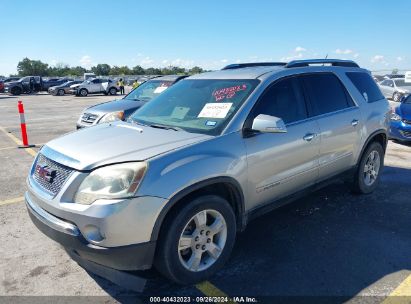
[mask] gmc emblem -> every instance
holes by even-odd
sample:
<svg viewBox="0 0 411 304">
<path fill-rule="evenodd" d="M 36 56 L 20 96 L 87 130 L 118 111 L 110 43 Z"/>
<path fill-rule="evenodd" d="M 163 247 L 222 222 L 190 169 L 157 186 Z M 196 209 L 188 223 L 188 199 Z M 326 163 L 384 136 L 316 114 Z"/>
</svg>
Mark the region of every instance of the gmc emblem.
<svg viewBox="0 0 411 304">
<path fill-rule="evenodd" d="M 51 169 L 49 166 L 40 164 L 37 164 L 36 167 L 36 171 L 39 177 L 46 181 L 50 183 L 52 183 L 56 175 L 56 170 Z"/>
</svg>

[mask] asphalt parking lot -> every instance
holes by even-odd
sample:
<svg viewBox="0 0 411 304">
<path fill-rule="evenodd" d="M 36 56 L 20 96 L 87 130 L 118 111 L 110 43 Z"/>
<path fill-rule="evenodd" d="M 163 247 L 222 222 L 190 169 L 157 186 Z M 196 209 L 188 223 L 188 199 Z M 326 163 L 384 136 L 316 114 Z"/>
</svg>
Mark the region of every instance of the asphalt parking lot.
<svg viewBox="0 0 411 304">
<path fill-rule="evenodd" d="M 206 283 L 201 285 L 183 287 L 172 284 L 163 279 L 153 270 L 142 274 L 149 279 L 143 294 L 128 290 L 86 271 L 69 258 L 62 248 L 38 231 L 30 220 L 22 199 L 25 189 L 25 179 L 37 147 L 31 150 L 17 149 L 16 143 L 20 137 L 20 129 L 17 102 L 20 98 L 24 103 L 30 143 L 39 146 L 56 137 L 75 130 L 75 123 L 84 107 L 114 98 L 109 96 L 74 97 L 70 96 L 52 96 L 45 94 L 15 97 L 0 94 L 0 281 L 0 296 L 103 296 L 106 303 L 122 301 L 123 297 L 166 296 L 195 296 L 225 294 L 230 297 L 253 296 L 258 300 L 273 299 L 264 297 L 332 297 L 335 302 L 355 301 L 359 299 L 372 303 L 380 303 L 389 295 L 411 295 L 411 145 L 389 142 L 381 184 L 374 194 L 363 196 L 352 195 L 344 183 L 333 184 L 300 200 L 270 213 L 250 223 L 246 231 L 239 235 L 231 258 L 226 266 Z"/>
</svg>

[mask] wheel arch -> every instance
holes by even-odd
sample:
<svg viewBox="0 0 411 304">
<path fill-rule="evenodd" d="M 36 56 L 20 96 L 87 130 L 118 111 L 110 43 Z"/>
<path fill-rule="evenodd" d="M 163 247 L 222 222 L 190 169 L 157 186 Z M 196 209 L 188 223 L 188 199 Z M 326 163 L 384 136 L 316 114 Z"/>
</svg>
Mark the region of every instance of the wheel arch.
<svg viewBox="0 0 411 304">
<path fill-rule="evenodd" d="M 364 152 L 367 148 L 372 142 L 377 142 L 381 144 L 385 153 L 388 142 L 388 135 L 386 130 L 382 129 L 379 130 L 375 131 L 368 137 L 363 146 L 359 155 L 359 157 L 357 161 L 357 165 L 358 165 L 362 157 Z"/>
<path fill-rule="evenodd" d="M 246 219 L 244 209 L 244 196 L 239 183 L 233 177 L 214 177 L 191 185 L 177 193 L 173 196 L 162 210 L 155 223 L 151 236 L 151 241 L 156 241 L 160 235 L 163 224 L 168 215 L 173 211 L 183 206 L 189 200 L 201 195 L 210 194 L 218 195 L 226 199 L 233 208 L 234 213 L 236 217 L 237 228 L 238 232 L 244 230 L 246 223 Z"/>
</svg>

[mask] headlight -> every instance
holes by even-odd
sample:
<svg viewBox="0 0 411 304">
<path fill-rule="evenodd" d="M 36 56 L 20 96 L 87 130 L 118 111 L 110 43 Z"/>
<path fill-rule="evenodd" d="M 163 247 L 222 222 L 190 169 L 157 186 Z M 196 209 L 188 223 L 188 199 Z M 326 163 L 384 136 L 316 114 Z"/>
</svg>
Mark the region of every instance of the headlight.
<svg viewBox="0 0 411 304">
<path fill-rule="evenodd" d="M 390 119 L 393 121 L 400 121 L 401 119 L 401 118 L 398 114 L 394 113 L 391 113 L 391 115 Z"/>
<path fill-rule="evenodd" d="M 119 111 L 115 112 L 109 113 L 103 116 L 99 123 L 111 122 L 119 120 L 123 120 L 124 116 L 124 111 Z"/>
<path fill-rule="evenodd" d="M 135 193 L 139 185 L 143 178 L 147 168 L 147 164 L 144 162 L 134 162 L 132 163 L 125 163 L 107 166 L 92 171 L 82 182 L 74 198 L 75 203 L 89 205 L 99 199 L 119 199 L 132 197 Z"/>
</svg>

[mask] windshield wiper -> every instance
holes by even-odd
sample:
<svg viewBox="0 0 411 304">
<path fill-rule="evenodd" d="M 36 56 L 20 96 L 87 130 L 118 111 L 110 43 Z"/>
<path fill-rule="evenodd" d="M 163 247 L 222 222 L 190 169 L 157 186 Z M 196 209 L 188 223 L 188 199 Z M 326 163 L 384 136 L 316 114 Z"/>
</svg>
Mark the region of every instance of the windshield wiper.
<svg viewBox="0 0 411 304">
<path fill-rule="evenodd" d="M 178 127 L 170 126 L 159 124 L 151 124 L 148 126 L 155 128 L 163 129 L 167 130 L 182 131 L 183 129 Z"/>
</svg>

